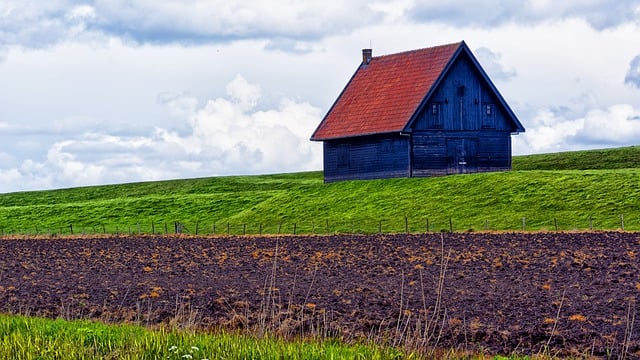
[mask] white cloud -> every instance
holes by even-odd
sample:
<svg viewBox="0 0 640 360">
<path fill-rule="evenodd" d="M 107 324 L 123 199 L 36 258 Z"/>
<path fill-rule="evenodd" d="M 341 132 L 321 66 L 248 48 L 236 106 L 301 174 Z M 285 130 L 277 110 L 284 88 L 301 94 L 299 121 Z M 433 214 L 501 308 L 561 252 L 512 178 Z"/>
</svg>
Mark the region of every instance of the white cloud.
<svg viewBox="0 0 640 360">
<path fill-rule="evenodd" d="M 384 14 L 370 6 L 368 1 L 360 0 L 345 2 L 337 0 L 328 0 L 317 2 L 283 0 L 230 2 L 225 0 L 165 0 L 161 1 L 139 0 L 95 0 L 78 6 L 74 0 L 4 0 L 0 6 L 0 34 L 7 34 L 0 38 L 0 47 L 18 44 L 22 46 L 37 48 L 50 46 L 67 41 L 88 38 L 108 38 L 115 37 L 141 44 L 168 44 L 175 43 L 186 44 L 223 43 L 246 39 L 281 39 L 282 45 L 292 39 L 296 45 L 291 50 L 304 51 L 304 42 L 348 31 L 383 19 Z M 282 50 L 289 46 L 275 46 Z"/>
<path fill-rule="evenodd" d="M 584 120 L 584 124 L 581 130 L 576 136 L 576 141 L 599 144 L 609 146 L 636 144 L 640 138 L 640 110 L 628 104 L 617 104 L 611 106 L 604 110 L 596 109 L 589 111 Z"/>
<path fill-rule="evenodd" d="M 568 119 L 547 109 L 539 111 L 529 124 L 525 133 L 514 137 L 514 151 L 521 154 L 530 152 L 539 153 L 618 146 L 637 145 L 640 138 L 640 110 L 628 104 L 617 104 L 604 109 L 595 109 L 588 111 L 584 117 Z"/>
<path fill-rule="evenodd" d="M 261 96 L 261 90 L 259 86 L 248 83 L 242 76 L 238 75 L 226 86 L 226 92 L 234 103 L 238 104 L 243 111 L 251 110 L 256 106 Z"/>
<path fill-rule="evenodd" d="M 23 175 L 15 167 L 10 169 L 3 169 L 0 173 L 0 189 L 7 191 L 15 191 L 23 189 L 25 185 Z M 43 184 L 34 188 L 46 188 L 47 186 Z M 22 184 L 18 188 L 17 184 Z"/>
<path fill-rule="evenodd" d="M 533 24 L 576 18 L 583 19 L 596 29 L 601 30 L 616 27 L 627 22 L 637 22 L 640 14 L 640 5 L 634 0 L 622 0 L 613 2 L 609 0 L 598 0 L 584 1 L 580 0 L 550 1 L 543 0 L 531 1 L 525 0 L 513 1 L 491 0 L 480 3 L 473 0 L 463 0 L 454 2 L 432 1 L 424 1 L 416 3 L 414 7 L 408 10 L 408 16 L 416 21 L 435 21 L 460 26 L 493 27 L 508 23 Z"/>
<path fill-rule="evenodd" d="M 165 141 L 174 144 L 186 154 L 201 156 L 218 166 L 211 167 L 214 172 L 223 174 L 238 173 L 253 173 L 286 171 L 294 168 L 305 170 L 320 168 L 320 157 L 318 144 L 313 144 L 308 141 L 309 136 L 321 118 L 321 110 L 306 103 L 299 103 L 289 99 L 283 99 L 277 109 L 262 111 L 255 109 L 261 94 L 258 87 L 247 82 L 243 77 L 238 75 L 227 86 L 227 97 L 210 100 L 201 108 L 192 108 L 189 120 L 193 132 L 186 137 L 175 133 L 159 129 L 157 134 Z"/>
<path fill-rule="evenodd" d="M 95 26 L 107 33 L 128 37 L 141 42 L 167 42 L 180 41 L 191 42 L 226 41 L 245 38 L 256 38 L 279 37 L 297 39 L 319 38 L 335 32 L 355 28 L 374 20 L 382 16 L 372 10 L 366 1 L 360 0 L 346 2 L 335 0 L 316 2 L 281 0 L 266 1 L 252 0 L 240 2 L 232 2 L 221 0 L 162 1 L 99 0 L 94 3 L 99 20 Z M 350 16 L 357 12 L 358 17 Z"/>
<path fill-rule="evenodd" d="M 181 117 L 191 130 L 187 135 L 159 127 L 149 136 L 117 136 L 93 132 L 87 132 L 77 137 L 56 142 L 50 147 L 44 161 L 39 162 L 28 159 L 15 168 L 2 169 L 0 184 L 6 191 L 151 180 L 200 176 L 240 174 L 256 174 L 321 169 L 321 145 L 307 139 L 321 118 L 321 110 L 306 103 L 283 98 L 276 109 L 260 110 L 255 109 L 261 97 L 260 87 L 247 81 L 238 74 L 226 87 L 227 96 L 207 101 L 204 106 L 199 106 L 197 100 L 186 95 L 163 97 L 168 110 Z"/>
</svg>

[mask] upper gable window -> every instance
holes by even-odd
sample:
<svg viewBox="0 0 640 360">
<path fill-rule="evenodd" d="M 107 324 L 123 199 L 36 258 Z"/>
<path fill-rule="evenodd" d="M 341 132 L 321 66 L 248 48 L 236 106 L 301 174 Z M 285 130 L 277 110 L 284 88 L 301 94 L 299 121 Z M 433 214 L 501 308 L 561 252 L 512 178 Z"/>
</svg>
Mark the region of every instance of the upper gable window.
<svg viewBox="0 0 640 360">
<path fill-rule="evenodd" d="M 486 104 L 484 105 L 485 111 L 485 115 L 488 116 L 492 116 L 493 114 L 493 104 Z"/>
<path fill-rule="evenodd" d="M 430 102 L 428 110 L 428 128 L 433 129 L 442 129 L 442 108 L 440 102 Z"/>
<path fill-rule="evenodd" d="M 484 128 L 488 128 L 492 129 L 495 128 L 495 108 L 494 104 L 490 103 L 483 103 L 482 106 L 482 127 Z"/>
</svg>

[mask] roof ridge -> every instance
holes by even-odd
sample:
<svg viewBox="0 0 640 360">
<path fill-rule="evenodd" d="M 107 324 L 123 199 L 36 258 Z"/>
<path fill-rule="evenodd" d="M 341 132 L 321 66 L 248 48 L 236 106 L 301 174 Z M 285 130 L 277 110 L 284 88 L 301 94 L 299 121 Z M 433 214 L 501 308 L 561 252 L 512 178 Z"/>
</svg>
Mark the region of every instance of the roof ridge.
<svg viewBox="0 0 640 360">
<path fill-rule="evenodd" d="M 373 59 L 377 59 L 382 58 L 402 55 L 406 55 L 412 53 L 419 52 L 427 50 L 431 50 L 435 49 L 440 48 L 450 47 L 454 45 L 460 46 L 463 42 L 464 41 L 458 41 L 460 42 L 456 42 L 447 44 L 439 45 L 428 47 L 423 48 L 404 51 L 399 52 L 395 53 L 373 56 Z"/>
</svg>

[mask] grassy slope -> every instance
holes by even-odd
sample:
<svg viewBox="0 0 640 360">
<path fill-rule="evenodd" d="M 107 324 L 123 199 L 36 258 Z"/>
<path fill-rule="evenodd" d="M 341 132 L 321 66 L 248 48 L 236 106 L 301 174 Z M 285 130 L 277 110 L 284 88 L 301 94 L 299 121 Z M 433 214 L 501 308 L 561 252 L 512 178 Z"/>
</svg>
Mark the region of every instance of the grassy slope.
<svg viewBox="0 0 640 360">
<path fill-rule="evenodd" d="M 525 216 L 527 229 L 553 229 L 555 217 L 561 229 L 588 228 L 591 215 L 595 229 L 615 229 L 620 227 L 620 214 L 624 214 L 626 229 L 640 230 L 640 167 L 636 169 L 640 153 L 640 147 L 515 157 L 513 172 L 463 175 L 445 177 L 357 181 L 323 184 L 321 172 L 255 176 L 209 178 L 89 187 L 50 191 L 0 194 L 0 228 L 3 232 L 20 231 L 51 231 L 68 230 L 68 225 L 73 224 L 76 231 L 96 229 L 101 232 L 103 224 L 110 232 L 130 229 L 151 232 L 152 221 L 156 231 L 164 230 L 163 224 L 168 222 L 170 231 L 175 220 L 186 223 L 189 231 L 194 232 L 196 221 L 201 232 L 211 232 L 215 222 L 217 233 L 226 233 L 227 222 L 231 223 L 231 233 L 240 233 L 244 223 L 248 232 L 258 232 L 260 222 L 264 232 L 276 232 L 280 222 L 283 232 L 292 232 L 294 222 L 298 232 L 325 232 L 327 220 L 330 232 L 364 231 L 376 232 L 381 220 L 383 231 L 403 231 L 407 215 L 411 231 L 424 231 L 427 218 L 430 223 L 430 231 L 448 229 L 450 217 L 456 230 L 483 229 L 487 223 L 491 229 L 520 229 Z"/>
<path fill-rule="evenodd" d="M 554 153 L 523 156 L 517 156 L 513 158 L 513 170 L 575 170 L 598 169 L 602 170 L 615 169 L 636 168 L 640 167 L 640 146 L 632 146 L 612 149 L 608 149 Z"/>
</svg>

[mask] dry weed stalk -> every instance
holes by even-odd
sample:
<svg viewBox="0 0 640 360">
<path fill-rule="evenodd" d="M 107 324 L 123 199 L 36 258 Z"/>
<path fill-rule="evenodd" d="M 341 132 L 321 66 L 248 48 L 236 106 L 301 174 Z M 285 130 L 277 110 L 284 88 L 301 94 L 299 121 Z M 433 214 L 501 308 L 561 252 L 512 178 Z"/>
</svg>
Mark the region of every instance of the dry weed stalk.
<svg viewBox="0 0 640 360">
<path fill-rule="evenodd" d="M 396 334 L 393 345 L 396 346 L 401 342 L 402 336 L 403 334 L 400 333 L 400 327 L 402 322 L 403 310 L 403 305 L 404 283 L 404 269 L 401 274 L 401 281 L 400 302 L 398 318 L 396 323 L 396 327 L 395 334 Z"/>
<path fill-rule="evenodd" d="M 425 327 L 422 339 L 422 346 L 431 346 L 436 347 L 442 334 L 443 329 L 446 318 L 446 309 L 443 309 L 442 304 L 442 300 L 445 283 L 445 277 L 452 250 L 450 248 L 445 258 L 444 243 L 444 235 L 441 233 L 441 258 L 440 269 L 436 291 L 436 301 L 432 315 Z M 436 334 L 436 324 L 441 321 L 442 323 L 435 339 L 435 343 L 431 344 L 431 342 Z"/>
<path fill-rule="evenodd" d="M 559 322 L 560 314 L 564 302 L 566 291 L 566 287 L 563 291 L 562 296 L 560 301 L 555 319 L 554 325 L 553 327 L 550 335 L 545 346 L 545 352 L 549 350 L 548 349 L 556 330 L 558 322 Z"/>
<path fill-rule="evenodd" d="M 325 310 L 316 311 L 315 304 L 309 304 L 308 300 L 316 280 L 318 265 L 315 266 L 311 281 L 302 304 L 294 304 L 293 295 L 295 290 L 297 275 L 294 275 L 294 282 L 289 294 L 289 298 L 285 308 L 278 289 L 276 286 L 279 250 L 279 240 L 276 235 L 276 242 L 271 272 L 265 279 L 263 291 L 263 300 L 260 307 L 257 326 L 255 333 L 260 337 L 266 336 L 270 332 L 289 338 L 297 332 L 302 336 L 308 335 L 312 336 L 325 337 L 332 333 L 330 321 L 333 314 L 328 318 Z M 308 308 L 311 312 L 310 319 L 306 319 Z M 313 322 L 314 315 L 322 315 L 316 318 Z"/>
<path fill-rule="evenodd" d="M 258 334 L 261 338 L 267 334 L 267 320 L 269 319 L 273 320 L 275 317 L 275 302 L 273 294 L 275 286 L 276 276 L 279 239 L 277 235 L 275 239 L 276 242 L 272 268 L 272 272 L 265 277 L 264 289 L 264 300 L 261 305 L 258 330 Z"/>
<path fill-rule="evenodd" d="M 402 345 L 408 349 L 415 349 L 421 352 L 435 356 L 436 349 L 445 328 L 447 316 L 447 310 L 443 305 L 443 297 L 445 285 L 445 279 L 448 266 L 451 256 L 451 249 L 445 252 L 444 239 L 444 235 L 441 233 L 440 252 L 441 258 L 437 280 L 434 284 L 436 297 L 433 309 L 430 314 L 428 309 L 424 281 L 424 275 L 422 269 L 420 269 L 420 283 L 421 289 L 422 307 L 424 318 L 419 317 L 415 320 L 415 325 L 411 331 L 409 331 L 409 325 L 411 321 L 412 314 L 408 311 L 403 311 L 404 301 L 404 271 L 402 275 L 400 307 L 400 312 L 396 327 L 396 335 L 392 342 L 394 346 Z"/>
<path fill-rule="evenodd" d="M 185 303 L 180 297 L 179 295 L 176 295 L 176 302 L 175 306 L 174 315 L 169 321 L 169 325 L 173 328 L 184 330 L 195 330 L 200 323 L 200 315 L 197 309 L 193 309 L 189 302 Z"/>
<path fill-rule="evenodd" d="M 628 354 L 631 343 L 631 337 L 632 337 L 635 320 L 636 313 L 635 308 L 632 314 L 632 303 L 633 302 L 629 301 L 627 314 L 626 319 L 626 323 L 620 358 L 622 360 L 626 359 Z"/>
</svg>

